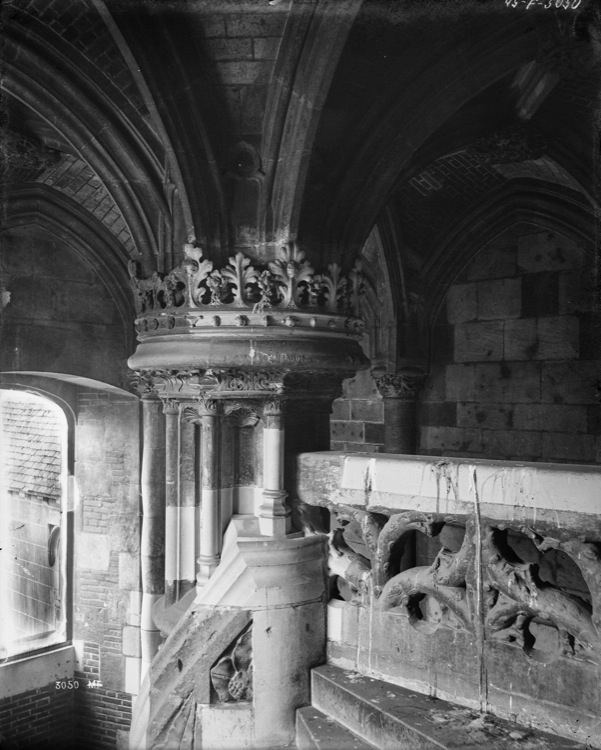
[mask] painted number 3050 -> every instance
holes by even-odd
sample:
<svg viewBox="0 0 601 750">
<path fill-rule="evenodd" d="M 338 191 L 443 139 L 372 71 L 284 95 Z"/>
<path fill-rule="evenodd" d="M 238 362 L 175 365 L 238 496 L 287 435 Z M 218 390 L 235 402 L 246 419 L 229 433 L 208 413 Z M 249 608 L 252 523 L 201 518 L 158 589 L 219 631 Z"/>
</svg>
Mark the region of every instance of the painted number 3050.
<svg viewBox="0 0 601 750">
<path fill-rule="evenodd" d="M 78 689 L 80 686 L 80 682 L 77 680 L 65 680 L 61 681 L 55 681 L 55 687 L 57 690 L 74 689 Z M 98 680 L 87 680 L 87 688 L 98 688 L 102 687 L 102 682 Z"/>
<path fill-rule="evenodd" d="M 75 689 L 79 688 L 79 680 L 65 680 L 61 681 L 55 681 L 55 688 L 64 690 L 67 689 Z"/>
</svg>

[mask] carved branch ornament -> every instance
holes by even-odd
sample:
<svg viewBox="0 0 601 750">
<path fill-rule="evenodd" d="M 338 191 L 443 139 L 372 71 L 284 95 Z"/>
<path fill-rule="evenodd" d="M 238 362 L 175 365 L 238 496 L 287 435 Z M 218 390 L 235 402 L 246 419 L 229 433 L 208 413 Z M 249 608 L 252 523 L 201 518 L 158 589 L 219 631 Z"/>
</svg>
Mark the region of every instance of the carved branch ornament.
<svg viewBox="0 0 601 750">
<path fill-rule="evenodd" d="M 600 663 L 601 656 L 601 545 L 577 538 L 559 540 L 525 527 L 514 529 L 528 537 L 541 552 L 553 549 L 564 552 L 579 569 L 589 592 L 578 595 L 538 578 L 538 564 L 520 561 L 505 540 L 508 528 L 483 521 L 479 527 L 477 518 L 466 516 L 451 516 L 410 511 L 392 514 L 384 524 L 382 514 L 329 503 L 328 508 L 341 524 L 356 522 L 354 528 L 360 528 L 369 557 L 358 555 L 344 540 L 344 526 L 330 533 L 330 573 L 342 578 L 353 595 L 350 603 L 367 605 L 371 594 L 371 605 L 387 611 L 405 614 L 413 626 L 429 634 L 441 627 L 467 630 L 475 633 L 479 627 L 484 627 L 487 637 L 517 643 L 530 658 L 546 661 L 563 656 L 577 656 Z M 465 529 L 460 548 L 454 552 L 442 546 L 431 565 L 413 567 L 397 573 L 404 543 L 409 533 L 418 531 L 428 536 L 437 537 L 448 522 Z M 558 653 L 541 652 L 534 648 L 535 639 L 530 631 L 533 622 L 557 631 Z M 425 600 L 434 601 L 437 616 L 429 618 L 422 608 Z"/>
</svg>

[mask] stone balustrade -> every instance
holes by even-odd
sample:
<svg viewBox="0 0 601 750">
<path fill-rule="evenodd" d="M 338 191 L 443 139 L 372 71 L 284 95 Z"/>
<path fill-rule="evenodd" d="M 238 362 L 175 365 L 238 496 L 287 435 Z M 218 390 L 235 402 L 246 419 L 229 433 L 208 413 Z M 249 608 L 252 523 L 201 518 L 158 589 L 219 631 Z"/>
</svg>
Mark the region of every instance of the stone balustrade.
<svg viewBox="0 0 601 750">
<path fill-rule="evenodd" d="M 332 597 L 328 609 L 328 654 L 331 662 L 435 695 L 601 747 L 600 716 L 601 604 L 601 472 L 598 467 L 405 456 L 329 453 L 306 454 L 299 456 L 296 495 L 304 506 L 308 533 L 328 533 Z"/>
</svg>

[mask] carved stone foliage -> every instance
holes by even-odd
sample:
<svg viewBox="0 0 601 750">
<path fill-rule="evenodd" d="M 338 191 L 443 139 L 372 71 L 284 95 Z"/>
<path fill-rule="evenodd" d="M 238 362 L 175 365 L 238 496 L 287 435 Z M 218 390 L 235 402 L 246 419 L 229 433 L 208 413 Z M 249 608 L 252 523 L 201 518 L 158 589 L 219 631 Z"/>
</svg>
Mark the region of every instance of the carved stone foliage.
<svg viewBox="0 0 601 750">
<path fill-rule="evenodd" d="M 264 392 L 268 394 L 282 393 L 284 389 L 284 372 L 277 370 L 226 369 L 211 369 L 210 374 L 215 380 L 215 390 L 219 392 Z"/>
<path fill-rule="evenodd" d="M 377 546 L 377 539 L 384 521 L 378 514 L 374 514 L 340 505 L 328 504 L 328 508 L 335 524 L 331 531 L 327 531 L 318 516 L 313 513 L 310 507 L 301 504 L 299 509 L 301 521 L 306 533 L 327 535 L 329 544 L 328 565 L 330 576 L 342 598 L 353 604 L 363 604 L 367 602 Z"/>
<path fill-rule="evenodd" d="M 129 388 L 135 393 L 142 398 L 147 397 L 145 398 L 151 397 L 154 393 L 154 380 L 150 372 L 142 371 L 136 371 L 132 373 L 129 373 L 127 379 Z"/>
<path fill-rule="evenodd" d="M 203 256 L 203 250 L 193 242 L 184 245 L 185 258 L 181 265 L 165 276 L 159 276 L 156 272 L 146 279 L 138 279 L 135 262 L 130 262 L 129 271 L 137 315 L 178 308 L 200 309 L 224 307 L 246 309 L 254 313 L 275 310 L 306 308 L 334 314 L 358 315 L 363 286 L 360 264 L 355 265 L 348 276 L 343 276 L 338 264 L 330 264 L 325 272 L 317 274 L 297 244 L 290 242 L 278 250 L 275 258 L 265 269 L 256 265 L 240 251 L 230 258 L 223 268 L 215 268 L 213 262 Z"/>
<path fill-rule="evenodd" d="M 527 527 L 510 528 L 471 516 L 432 514 L 410 511 L 395 514 L 377 513 L 331 503 L 326 506 L 338 522 L 330 535 L 329 571 L 342 580 L 352 603 L 375 606 L 383 610 L 405 614 L 414 627 L 430 634 L 443 627 L 484 633 L 486 638 L 516 643 L 530 659 L 548 662 L 563 655 L 597 662 L 601 661 L 601 544 L 563 535 L 561 539 Z M 507 541 L 510 533 L 543 554 L 552 549 L 566 556 L 581 576 L 581 588 L 576 592 L 559 583 L 550 583 L 541 572 L 539 562 L 524 562 Z M 400 571 L 400 562 L 406 543 L 411 543 L 416 532 L 444 541 L 431 565 L 415 566 Z M 453 539 L 452 550 L 444 544 Z M 313 528 L 309 533 L 320 533 Z"/>
<path fill-rule="evenodd" d="M 2 179 L 6 181 L 10 179 L 36 179 L 44 170 L 60 161 L 61 152 L 47 148 L 41 142 L 36 142 L 5 129 L 0 136 L 0 159 L 3 169 Z"/>
<path fill-rule="evenodd" d="M 128 387 L 140 396 L 146 398 L 157 397 L 165 401 L 176 399 L 200 401 L 207 398 L 231 400 L 237 398 L 250 398 L 262 404 L 263 411 L 271 409 L 275 413 L 281 413 L 284 408 L 284 399 L 296 398 L 329 399 L 335 399 L 341 392 L 340 377 L 318 373 L 291 373 L 284 369 L 260 370 L 249 368 L 215 368 L 204 370 L 191 368 L 178 370 L 166 369 L 138 370 L 128 374 Z"/>
<path fill-rule="evenodd" d="M 252 700 L 253 683 L 252 678 L 253 671 L 252 656 L 252 623 L 234 642 L 219 659 L 210 670 L 210 680 L 215 694 L 213 702 L 219 703 L 228 702 L 240 702 Z"/>
<path fill-rule="evenodd" d="M 402 400 L 412 401 L 416 399 L 423 385 L 426 375 L 420 368 L 405 368 L 393 374 L 387 374 L 376 379 L 376 384 L 379 391 L 383 398 L 392 398 Z"/>
<path fill-rule="evenodd" d="M 600 596 L 601 566 L 596 546 L 573 540 L 562 543 L 540 536 L 531 530 L 526 530 L 541 550 L 553 548 L 563 550 L 579 567 L 592 595 L 592 602 L 539 579 L 537 564 L 521 562 L 505 542 L 506 530 L 485 524 L 477 535 L 475 519 L 463 518 L 465 533 L 461 548 L 454 553 L 443 547 L 431 566 L 413 568 L 393 576 L 382 587 L 379 605 L 384 609 L 405 611 L 414 625 L 434 628 L 444 625 L 476 631 L 477 621 L 481 620 L 488 637 L 514 642 L 521 646 L 527 655 L 537 658 L 532 624 L 556 631 L 563 653 L 587 653 L 591 659 L 598 659 L 601 642 L 598 618 L 593 615 L 593 603 L 601 604 Z M 420 602 L 426 597 L 433 599 L 439 609 L 438 623 L 426 625 Z M 431 534 L 436 535 L 449 518 L 442 517 L 428 519 Z M 406 524 L 398 527 L 396 532 L 389 530 L 386 524 L 382 532 L 390 549 L 390 539 L 406 529 Z M 384 568 L 390 561 L 382 554 Z M 481 539 L 480 547 L 475 544 L 479 535 Z M 553 655 L 539 657 L 549 660 Z M 378 549 L 384 552 L 384 543 Z"/>
<path fill-rule="evenodd" d="M 142 397 L 158 396 L 164 399 L 177 398 L 200 398 L 207 390 L 215 387 L 218 381 L 209 371 L 196 369 L 165 370 L 161 369 L 139 370 L 130 375 L 130 387 Z"/>
<path fill-rule="evenodd" d="M 257 410 L 241 403 L 234 402 L 230 403 L 225 403 L 224 412 L 226 420 L 235 427 L 239 428 L 250 427 L 254 427 L 258 422 L 260 418 Z"/>
<path fill-rule="evenodd" d="M 527 129 L 521 125 L 516 125 L 495 132 L 478 140 L 470 145 L 467 150 L 468 154 L 484 165 L 495 164 L 504 164 L 537 159 L 543 156 L 547 146 L 545 139 L 535 131 Z"/>
</svg>

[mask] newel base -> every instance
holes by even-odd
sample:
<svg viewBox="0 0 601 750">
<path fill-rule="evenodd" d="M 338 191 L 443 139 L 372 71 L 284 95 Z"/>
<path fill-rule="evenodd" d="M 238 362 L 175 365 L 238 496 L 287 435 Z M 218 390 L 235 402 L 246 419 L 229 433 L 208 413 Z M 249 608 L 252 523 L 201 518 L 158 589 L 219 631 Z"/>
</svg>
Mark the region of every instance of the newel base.
<svg viewBox="0 0 601 750">
<path fill-rule="evenodd" d="M 221 565 L 195 598 L 177 623 L 161 621 L 159 627 L 171 630 L 150 669 L 135 708 L 130 743 L 131 750 L 144 750 L 160 746 L 195 749 L 204 748 L 268 748 L 287 744 L 294 739 L 296 708 L 309 703 L 309 677 L 311 668 L 325 661 L 326 595 L 325 538 L 292 534 L 282 538 L 262 537 L 255 516 L 234 517 L 225 536 Z M 161 620 L 160 608 L 155 608 L 155 619 Z"/>
</svg>

